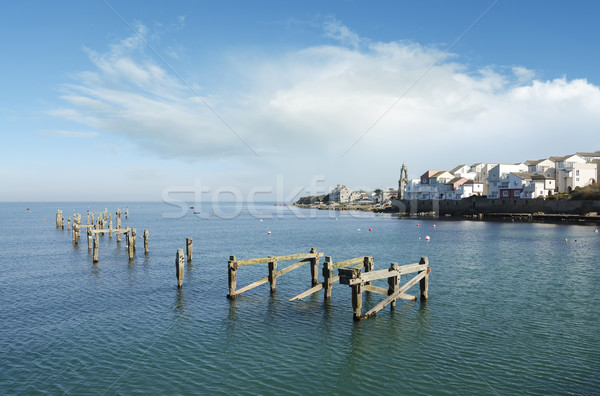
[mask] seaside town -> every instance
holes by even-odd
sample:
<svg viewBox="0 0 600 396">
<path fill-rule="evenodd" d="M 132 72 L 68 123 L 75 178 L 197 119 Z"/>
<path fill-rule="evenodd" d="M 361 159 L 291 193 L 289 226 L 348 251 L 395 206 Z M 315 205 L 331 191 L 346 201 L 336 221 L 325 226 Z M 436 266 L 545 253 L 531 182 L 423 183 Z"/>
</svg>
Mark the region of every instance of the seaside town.
<svg viewBox="0 0 600 396">
<path fill-rule="evenodd" d="M 562 156 L 552 156 L 544 159 L 530 160 L 514 164 L 494 163 L 476 163 L 471 165 L 461 164 L 449 170 L 427 170 L 417 179 L 408 179 L 406 165 L 402 166 L 398 189 L 391 188 L 387 190 L 377 189 L 371 192 L 363 191 L 353 191 L 345 185 L 338 185 L 328 194 L 315 197 L 302 197 L 296 204 L 301 206 L 310 205 L 333 207 L 341 207 L 348 206 L 353 208 L 370 207 L 391 208 L 395 200 L 404 201 L 458 201 L 475 196 L 490 199 L 556 199 L 565 198 L 573 192 L 589 186 L 596 186 L 600 176 L 600 151 L 595 152 L 583 152 Z"/>
</svg>

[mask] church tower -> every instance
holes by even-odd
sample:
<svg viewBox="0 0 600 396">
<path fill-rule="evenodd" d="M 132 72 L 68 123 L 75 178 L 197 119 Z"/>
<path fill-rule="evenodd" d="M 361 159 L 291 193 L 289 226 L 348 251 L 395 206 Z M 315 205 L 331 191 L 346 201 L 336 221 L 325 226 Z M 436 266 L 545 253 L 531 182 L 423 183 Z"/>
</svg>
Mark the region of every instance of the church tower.
<svg viewBox="0 0 600 396">
<path fill-rule="evenodd" d="M 398 199 L 400 200 L 404 200 L 405 198 L 405 190 L 409 180 L 407 176 L 407 169 L 405 165 L 406 164 L 403 164 L 401 170 L 399 181 L 398 180 L 399 185 L 398 192 Z"/>
</svg>

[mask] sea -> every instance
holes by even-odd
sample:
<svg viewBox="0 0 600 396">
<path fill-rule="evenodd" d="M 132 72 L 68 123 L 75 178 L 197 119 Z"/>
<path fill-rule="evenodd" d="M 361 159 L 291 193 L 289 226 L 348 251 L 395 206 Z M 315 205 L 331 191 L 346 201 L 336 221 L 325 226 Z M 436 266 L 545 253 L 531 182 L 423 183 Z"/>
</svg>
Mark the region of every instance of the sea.
<svg viewBox="0 0 600 396">
<path fill-rule="evenodd" d="M 52 394 L 99 395 L 167 394 L 176 395 L 600 395 L 600 235 L 596 226 L 399 217 L 391 214 L 325 211 L 277 206 L 270 203 L 205 203 L 192 209 L 164 203 L 132 202 L 56 202 L 48 203 L 1 203 L 0 211 L 0 395 Z M 426 256 L 431 264 L 428 301 L 398 300 L 394 311 L 388 306 L 371 319 L 354 322 L 350 286 L 335 284 L 330 301 L 324 301 L 322 290 L 300 301 L 287 301 L 311 287 L 308 264 L 277 279 L 277 291 L 271 295 L 268 283 L 228 300 L 227 265 L 231 254 L 239 260 L 277 255 L 307 253 L 313 247 L 336 262 L 360 256 L 372 256 L 376 270 L 417 262 Z M 70 232 L 56 227 L 56 210 L 61 209 L 65 218 L 81 212 L 84 225 L 87 212 L 109 211 L 114 223 L 116 208 L 129 209 L 129 220 L 123 216 L 123 226 L 135 227 L 138 234 L 134 259 L 129 261 L 124 239 L 99 237 L 99 263 L 93 263 L 84 232 L 75 246 Z M 176 249 L 185 249 L 187 237 L 193 239 L 193 261 L 185 264 L 183 287 L 178 290 L 175 267 Z M 267 263 L 238 268 L 238 289 L 268 275 Z M 364 292 L 363 312 L 381 302 L 385 296 Z M 144 254 L 142 232 L 149 230 L 149 253 Z M 406 292 L 418 296 L 418 284 Z M 376 286 L 387 287 L 386 280 L 373 282 Z M 279 262 L 279 270 L 294 262 Z M 399 282 L 406 283 L 412 275 L 404 275 Z"/>
</svg>

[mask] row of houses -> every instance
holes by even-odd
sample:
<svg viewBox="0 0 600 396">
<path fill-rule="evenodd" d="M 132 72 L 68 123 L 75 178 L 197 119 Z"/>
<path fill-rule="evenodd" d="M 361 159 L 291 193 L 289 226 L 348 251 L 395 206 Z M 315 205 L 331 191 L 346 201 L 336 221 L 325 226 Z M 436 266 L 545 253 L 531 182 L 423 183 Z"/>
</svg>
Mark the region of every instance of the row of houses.
<svg viewBox="0 0 600 396">
<path fill-rule="evenodd" d="M 540 197 L 545 197 L 558 193 L 570 193 L 573 189 L 597 183 L 600 176 L 600 153 L 579 152 L 571 155 L 535 160 L 531 160 L 515 164 L 477 163 L 470 166 L 466 165 L 460 165 L 449 171 L 427 170 L 420 178 L 407 181 L 400 178 L 399 183 L 400 191 L 404 191 L 404 199 L 431 200 L 458 200 L 474 196 L 486 196 L 491 199 L 498 198 L 519 198 L 528 199 Z"/>
</svg>

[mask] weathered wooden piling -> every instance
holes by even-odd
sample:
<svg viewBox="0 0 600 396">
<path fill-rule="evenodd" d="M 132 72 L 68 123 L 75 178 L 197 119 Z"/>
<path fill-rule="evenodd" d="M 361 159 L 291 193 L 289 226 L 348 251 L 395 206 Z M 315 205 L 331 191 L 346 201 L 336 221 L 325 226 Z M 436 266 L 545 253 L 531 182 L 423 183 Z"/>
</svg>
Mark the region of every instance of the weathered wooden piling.
<svg viewBox="0 0 600 396">
<path fill-rule="evenodd" d="M 368 256 L 365 256 L 363 260 L 364 271 L 365 273 L 373 271 L 374 267 L 374 263 L 372 257 Z M 367 286 L 371 285 L 371 282 L 369 281 L 367 282 L 365 282 L 365 286 Z"/>
<path fill-rule="evenodd" d="M 56 219 L 56 228 L 60 228 L 62 223 L 62 210 L 57 210 Z"/>
<path fill-rule="evenodd" d="M 93 247 L 93 263 L 97 263 L 99 258 L 99 233 L 96 233 L 94 236 Z"/>
<path fill-rule="evenodd" d="M 191 238 L 186 238 L 186 248 L 187 262 L 192 262 L 193 248 L 193 239 Z"/>
<path fill-rule="evenodd" d="M 327 300 L 331 298 L 332 287 L 334 274 L 333 273 L 333 265 L 331 256 L 326 256 L 325 261 L 323 267 L 323 274 L 324 280 L 323 284 L 324 292 L 324 299 Z"/>
<path fill-rule="evenodd" d="M 67 231 L 70 231 L 71 229 L 71 220 L 69 216 L 67 219 Z"/>
<path fill-rule="evenodd" d="M 113 230 L 112 232 L 113 227 L 112 220 L 109 220 L 109 239 L 112 239 Z"/>
<path fill-rule="evenodd" d="M 61 214 L 61 229 L 65 230 L 64 229 L 65 220 L 64 217 L 63 218 Z"/>
<path fill-rule="evenodd" d="M 133 244 L 132 237 L 130 233 L 127 233 L 126 236 L 127 244 L 127 248 L 129 259 L 129 261 L 132 261 L 134 256 L 134 249 Z"/>
<path fill-rule="evenodd" d="M 178 284 L 178 288 L 181 289 L 184 276 L 184 254 L 183 249 L 178 249 L 176 255 L 176 262 L 175 260 L 176 268 L 176 275 Z"/>
<path fill-rule="evenodd" d="M 133 250 L 135 253 L 136 249 L 136 228 L 132 228 L 131 233 L 131 242 L 133 246 Z"/>
<path fill-rule="evenodd" d="M 77 226 L 77 223 L 75 223 L 73 224 L 72 235 L 72 240 L 73 244 L 77 244 L 76 240 L 76 236 L 77 232 L 76 230 Z"/>
<path fill-rule="evenodd" d="M 117 228 L 121 228 L 121 210 L 119 209 L 117 209 L 116 216 L 116 222 Z"/>
<path fill-rule="evenodd" d="M 392 295 L 398 291 L 400 275 L 395 275 L 397 276 L 392 276 L 388 278 L 388 296 Z M 390 271 L 398 272 L 398 263 L 391 263 L 389 270 Z M 390 306 L 391 310 L 395 310 L 396 300 L 392 300 L 394 301 L 391 301 Z"/>
<path fill-rule="evenodd" d="M 276 290 L 276 286 L 277 274 L 276 276 L 277 268 L 277 262 L 275 261 L 269 261 L 268 263 L 268 267 L 269 273 L 268 278 L 270 285 L 270 290 L 273 294 Z"/>
<path fill-rule="evenodd" d="M 88 250 L 91 250 L 92 248 L 92 234 L 91 229 L 88 228 L 86 231 L 87 231 L 88 245 Z"/>
<path fill-rule="evenodd" d="M 314 257 L 309 259 L 310 261 L 312 284 L 313 286 L 318 284 L 318 270 L 319 258 L 320 257 L 316 256 Z M 310 253 L 312 253 L 316 254 L 317 252 L 316 248 L 312 247 L 314 248 L 311 248 Z"/>
<path fill-rule="evenodd" d="M 356 322 L 361 319 L 362 309 L 362 303 L 363 283 L 352 285 L 352 296 L 353 314 L 353 318 Z"/>
<path fill-rule="evenodd" d="M 230 256 L 228 263 L 228 278 L 229 294 L 226 296 L 231 299 L 235 298 L 236 293 L 237 279 L 237 265 L 236 256 Z"/>
<path fill-rule="evenodd" d="M 126 211 L 126 219 L 129 219 L 129 210 L 127 206 Z"/>
<path fill-rule="evenodd" d="M 144 250 L 145 254 L 148 254 L 149 248 L 148 250 L 149 244 L 149 233 L 148 229 L 145 229 L 143 233 L 144 245 Z"/>
<path fill-rule="evenodd" d="M 430 271 L 428 258 L 426 257 L 421 257 L 421 258 L 418 264 L 427 265 L 427 269 L 423 270 L 418 273 L 420 276 L 423 271 L 427 274 L 420 280 L 420 298 L 422 301 L 428 299 L 428 293 L 429 275 Z"/>
</svg>

